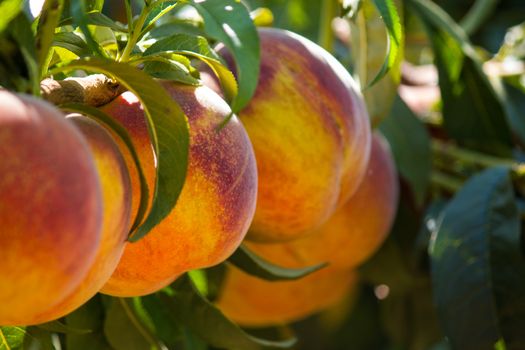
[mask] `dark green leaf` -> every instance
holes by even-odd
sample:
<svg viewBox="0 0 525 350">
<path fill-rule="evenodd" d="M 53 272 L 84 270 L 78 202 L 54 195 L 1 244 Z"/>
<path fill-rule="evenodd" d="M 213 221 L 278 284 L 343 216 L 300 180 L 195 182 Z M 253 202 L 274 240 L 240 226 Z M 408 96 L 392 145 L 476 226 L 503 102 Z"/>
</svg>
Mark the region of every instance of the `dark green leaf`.
<svg viewBox="0 0 525 350">
<path fill-rule="evenodd" d="M 41 329 L 49 332 L 58 333 L 62 333 L 66 334 L 70 333 L 77 334 L 85 334 L 90 333 L 93 331 L 90 329 L 81 329 L 69 326 L 57 320 L 53 321 L 51 321 L 46 323 L 40 324 L 37 327 Z"/>
<path fill-rule="evenodd" d="M 114 21 L 102 13 L 98 11 L 94 11 L 85 13 L 85 18 L 86 24 L 90 25 L 94 25 L 109 28 L 117 32 L 123 32 L 127 33 L 127 27 L 119 23 Z M 61 19 L 59 26 L 71 25 L 75 23 L 73 17 L 69 17 Z"/>
<path fill-rule="evenodd" d="M 368 86 L 372 86 L 388 73 L 391 68 L 401 61 L 401 52 L 404 41 L 401 20 L 398 14 L 395 6 L 393 0 L 374 0 L 374 3 L 384 22 L 388 33 L 388 47 L 385 61 L 380 70 Z"/>
<path fill-rule="evenodd" d="M 9 350 L 14 349 L 19 347 L 23 344 L 26 334 L 26 330 L 22 327 L 0 327 L 0 350 Z"/>
<path fill-rule="evenodd" d="M 525 118 L 523 118 L 523 112 L 525 109 L 525 95 L 524 91 L 504 81 L 497 80 L 494 83 L 496 90 L 499 94 L 503 102 L 503 106 L 505 109 L 512 132 L 518 137 L 522 144 L 525 144 Z"/>
<path fill-rule="evenodd" d="M 509 170 L 505 168 L 491 168 L 470 179 L 451 201 L 444 211 L 442 222 L 435 233 L 435 240 L 431 247 L 432 276 L 434 291 L 434 296 L 443 329 L 455 349 L 493 349 L 498 344 L 505 344 L 508 349 L 520 349 L 525 347 L 525 263 L 520 246 L 520 220 Z"/>
<path fill-rule="evenodd" d="M 177 349 L 180 345 L 182 338 L 182 327 L 173 313 L 168 310 L 163 304 L 158 294 L 153 294 L 142 297 L 142 302 L 153 323 L 156 334 L 163 343 L 171 349 Z"/>
<path fill-rule="evenodd" d="M 66 316 L 66 322 L 67 326 L 76 329 L 88 329 L 92 332 L 86 334 L 70 333 L 66 335 L 66 343 L 67 349 L 82 350 L 112 350 L 104 335 L 103 326 L 105 315 L 104 309 L 99 294 L 85 304 L 73 312 Z"/>
<path fill-rule="evenodd" d="M 238 94 L 238 87 L 235 78 L 230 70 L 220 61 L 218 56 L 210 47 L 207 40 L 204 37 L 194 36 L 186 34 L 175 34 L 171 36 L 160 40 L 151 45 L 144 53 L 144 56 L 147 56 L 164 52 L 168 52 L 190 56 L 199 59 L 208 65 L 214 73 L 218 76 L 226 98 L 230 101 Z"/>
<path fill-rule="evenodd" d="M 420 120 L 416 117 L 399 96 L 397 96 L 392 110 L 390 116 L 385 119 L 379 127 L 382 133 L 388 140 L 392 150 L 398 171 L 408 182 L 410 186 L 417 204 L 421 206 L 425 199 L 429 182 L 431 167 L 432 166 L 431 157 L 430 139 L 427 130 Z"/>
<path fill-rule="evenodd" d="M 285 349 L 291 347 L 295 343 L 295 339 L 291 339 L 284 341 L 272 341 L 260 339 L 252 336 L 245 332 L 235 324 L 229 320 L 215 307 L 201 295 L 197 291 L 187 276 L 183 275 L 171 286 L 174 290 L 173 296 L 163 293 L 158 295 L 164 305 L 175 318 L 192 332 L 214 347 L 230 349 L 239 349 L 254 350 L 263 348 L 272 349 Z"/>
<path fill-rule="evenodd" d="M 189 135 L 187 119 L 178 105 L 159 84 L 145 73 L 126 64 L 105 60 L 91 58 L 75 61 L 63 68 L 63 70 L 83 69 L 100 72 L 114 77 L 137 96 L 143 105 L 150 135 L 156 156 L 157 166 L 157 175 L 152 208 L 145 220 L 130 237 L 130 241 L 135 241 L 143 237 L 167 215 L 169 214 L 175 205 L 184 184 L 188 161 Z"/>
<path fill-rule="evenodd" d="M 21 13 L 10 23 L 9 30 L 14 41 L 16 43 L 25 63 L 30 84 L 30 88 L 33 93 L 38 94 L 40 90 L 39 88 L 40 80 L 40 73 L 35 45 L 34 37 L 31 28 L 31 24 L 24 14 Z"/>
<path fill-rule="evenodd" d="M 86 56 L 92 53 L 84 40 L 78 35 L 71 32 L 64 32 L 55 34 L 54 40 L 53 42 L 53 46 L 61 47 L 70 51 L 79 57 Z"/>
<path fill-rule="evenodd" d="M 39 328 L 40 327 L 32 326 L 26 328 L 26 335 L 24 338 L 22 349 L 49 350 L 56 350 L 55 346 L 54 346 L 52 337 L 53 335 L 52 333 Z"/>
<path fill-rule="evenodd" d="M 115 350 L 141 350 L 153 348 L 159 348 L 157 339 L 152 333 L 150 329 L 140 320 L 131 304 L 130 299 L 118 298 L 114 298 L 108 310 L 104 326 L 104 330 L 107 340 Z"/>
<path fill-rule="evenodd" d="M 434 49 L 435 61 L 438 68 L 440 87 L 443 104 L 443 111 L 444 125 L 449 135 L 465 147 L 476 149 L 499 156 L 510 156 L 512 147 L 510 129 L 507 123 L 507 117 L 501 101 L 498 97 L 489 81 L 483 72 L 478 56 L 462 29 L 440 8 L 429 0 L 408 0 L 411 7 L 423 22 Z"/>
<path fill-rule="evenodd" d="M 8 26 L 9 22 L 13 20 L 22 10 L 23 0 L 5 0 L 0 2 L 0 12 L 2 15 L 0 18 L 0 33 L 4 31 Z"/>
<path fill-rule="evenodd" d="M 43 76 L 47 70 L 48 63 L 51 57 L 52 52 L 51 49 L 52 44 L 56 27 L 61 17 L 63 6 L 63 0 L 47 0 L 44 4 L 38 20 L 37 32 L 35 41 L 39 66 L 41 67 L 41 75 Z"/>
<path fill-rule="evenodd" d="M 263 279 L 272 281 L 285 280 L 292 280 L 301 278 L 321 269 L 327 265 L 326 263 L 302 268 L 293 268 L 295 269 L 281 267 L 265 260 L 248 249 L 245 245 L 241 245 L 228 260 L 232 264 L 243 271 L 251 275 L 259 277 Z"/>
<path fill-rule="evenodd" d="M 233 0 L 215 1 L 217 0 L 204 0 L 200 1 L 192 0 L 186 0 L 184 1 L 193 5 L 204 19 L 204 28 L 207 35 L 222 42 L 229 50 L 235 59 L 237 75 L 239 86 L 239 92 L 232 104 L 232 111 L 237 112 L 248 103 L 254 93 L 257 86 L 260 62 L 259 45 L 259 40 L 256 29 L 245 6 L 241 2 Z"/>
<path fill-rule="evenodd" d="M 140 225 L 146 213 L 149 199 L 149 190 L 140 159 L 133 145 L 133 142 L 127 131 L 120 123 L 103 112 L 100 109 L 82 104 L 72 103 L 59 106 L 61 109 L 70 112 L 74 112 L 83 114 L 92 118 L 103 124 L 117 134 L 127 147 L 132 157 L 137 169 L 139 178 L 141 192 L 141 197 L 139 207 L 132 226 L 131 227 L 132 230 Z"/>
</svg>

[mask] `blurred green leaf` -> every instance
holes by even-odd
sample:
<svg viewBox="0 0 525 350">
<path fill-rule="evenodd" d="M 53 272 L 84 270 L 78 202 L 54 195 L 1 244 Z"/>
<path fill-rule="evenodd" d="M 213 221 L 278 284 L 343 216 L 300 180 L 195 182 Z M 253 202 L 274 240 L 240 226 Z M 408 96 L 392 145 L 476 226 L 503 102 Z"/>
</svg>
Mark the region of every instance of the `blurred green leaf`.
<svg viewBox="0 0 525 350">
<path fill-rule="evenodd" d="M 127 33 L 127 28 L 126 26 L 114 21 L 110 18 L 102 13 L 98 11 L 90 11 L 85 14 L 85 23 L 89 25 L 94 25 L 109 28 L 117 32 Z M 60 26 L 71 25 L 75 23 L 73 17 L 62 18 L 58 25 Z"/>
<path fill-rule="evenodd" d="M 57 350 L 53 343 L 53 336 L 56 337 L 53 333 L 46 331 L 35 326 L 31 326 L 26 328 L 26 335 L 21 349 L 42 350 Z"/>
<path fill-rule="evenodd" d="M 156 78 L 175 81 L 184 84 L 197 86 L 200 85 L 200 81 L 192 76 L 188 69 L 178 62 L 161 56 L 152 55 L 140 59 L 141 62 L 144 62 L 143 69 L 149 75 Z"/>
<path fill-rule="evenodd" d="M 295 269 L 281 267 L 265 260 L 247 248 L 245 245 L 241 245 L 228 260 L 228 261 L 241 270 L 249 274 L 269 281 L 288 280 L 298 279 L 306 276 L 327 266 L 327 263 L 301 268 L 293 268 Z"/>
<path fill-rule="evenodd" d="M 86 56 L 92 53 L 85 41 L 78 35 L 71 32 L 64 32 L 60 33 L 56 33 L 52 45 L 54 46 L 61 47 L 70 51 L 79 57 Z"/>
<path fill-rule="evenodd" d="M 97 41 L 96 41 L 88 27 L 90 23 L 87 13 L 88 13 L 88 5 L 86 0 L 79 0 L 70 2 L 70 8 L 71 16 L 75 25 L 80 29 L 85 38 L 86 42 L 93 52 L 97 54 L 100 57 L 107 57 L 107 54 Z"/>
<path fill-rule="evenodd" d="M 160 298 L 158 293 L 142 297 L 142 303 L 154 325 L 154 329 L 156 334 L 163 343 L 171 349 L 176 349 L 180 347 L 180 342 L 182 341 L 183 333 L 182 325 L 178 321 L 174 314 L 166 308 Z"/>
<path fill-rule="evenodd" d="M 508 169 L 500 167 L 489 169 L 471 178 L 449 203 L 444 212 L 442 221 L 434 233 L 435 239 L 431 247 L 432 276 L 435 301 L 442 326 L 453 347 L 459 349 L 492 349 L 499 342 L 503 342 L 508 349 L 522 349 L 525 345 L 525 259 L 521 253 L 520 242 L 521 229 L 520 220 L 511 179 Z"/>
<path fill-rule="evenodd" d="M 79 334 L 85 334 L 90 333 L 93 331 L 90 329 L 82 329 L 69 326 L 68 325 L 63 323 L 58 320 L 54 320 L 49 322 L 37 325 L 37 327 L 41 329 L 49 332 L 58 333 L 62 333 L 66 334 L 70 333 Z"/>
<path fill-rule="evenodd" d="M 260 59 L 260 52 L 258 34 L 247 9 L 241 1 L 229 0 L 218 1 L 212 0 L 183 0 L 196 8 L 204 20 L 204 30 L 209 36 L 222 42 L 229 50 L 232 54 L 236 63 L 236 68 L 239 87 L 238 94 L 232 102 L 232 109 L 235 113 L 245 106 L 253 95 L 257 86 L 259 73 Z"/>
<path fill-rule="evenodd" d="M 26 330 L 22 327 L 0 327 L 0 350 L 9 350 L 14 349 L 19 347 L 23 344 L 26 334 Z"/>
<path fill-rule="evenodd" d="M 424 125 L 414 114 L 399 96 L 397 96 L 390 115 L 382 123 L 379 127 L 380 130 L 389 142 L 396 164 L 397 169 L 403 178 L 407 180 L 411 188 L 415 200 L 418 206 L 422 205 L 425 199 L 427 192 L 432 164 L 431 158 L 430 137 Z"/>
<path fill-rule="evenodd" d="M 238 326 L 228 319 L 214 306 L 200 294 L 192 283 L 188 276 L 184 275 L 170 286 L 174 291 L 173 295 L 162 293 L 159 296 L 164 306 L 178 321 L 189 329 L 193 333 L 201 338 L 212 346 L 220 348 L 233 349 L 243 349 L 247 350 L 254 349 L 286 349 L 291 347 L 295 343 L 295 339 L 291 339 L 283 341 L 271 341 L 257 338 L 246 333 Z"/>
<path fill-rule="evenodd" d="M 113 298 L 108 310 L 104 324 L 104 332 L 108 341 L 115 350 L 133 350 L 156 349 L 160 350 L 162 347 L 152 332 L 138 316 L 133 307 L 129 298 Z"/>
<path fill-rule="evenodd" d="M 408 4 L 423 22 L 434 49 L 435 60 L 439 73 L 439 83 L 443 104 L 443 110 L 444 126 L 450 136 L 458 141 L 461 145 L 499 156 L 510 156 L 512 144 L 510 129 L 507 123 L 507 117 L 501 101 L 497 95 L 482 69 L 478 55 L 470 44 L 463 30 L 440 8 L 429 0 L 409 0 Z"/>
<path fill-rule="evenodd" d="M 104 335 L 103 322 L 104 322 L 105 314 L 104 308 L 102 304 L 100 295 L 96 295 L 92 299 L 82 306 L 65 317 L 66 326 L 76 329 L 83 329 L 90 330 L 90 333 L 83 334 L 75 333 L 68 333 L 66 336 L 66 345 L 67 349 L 82 350 L 112 350 Z"/>
<path fill-rule="evenodd" d="M 137 228 L 133 227 L 133 231 L 129 239 L 135 242 L 145 235 L 165 217 L 169 214 L 175 205 L 184 184 L 188 162 L 189 134 L 187 119 L 179 106 L 168 94 L 159 83 L 154 80 L 145 73 L 127 64 L 93 58 L 88 58 L 73 62 L 60 69 L 65 70 L 82 69 L 99 72 L 114 77 L 122 84 L 136 95 L 143 105 L 146 119 L 157 162 L 157 175 L 152 208 L 142 225 Z"/>
<path fill-rule="evenodd" d="M 0 2 L 0 12 L 2 15 L 0 18 L 0 33 L 5 30 L 10 22 L 21 12 L 23 4 L 23 0 L 4 0 Z"/>
<path fill-rule="evenodd" d="M 401 62 L 401 52 L 404 40 L 401 22 L 400 18 L 393 0 L 374 0 L 374 3 L 383 20 L 387 30 L 388 36 L 388 43 L 385 61 L 377 74 L 368 85 L 368 87 L 372 86 L 382 78 L 393 68 Z"/>
</svg>

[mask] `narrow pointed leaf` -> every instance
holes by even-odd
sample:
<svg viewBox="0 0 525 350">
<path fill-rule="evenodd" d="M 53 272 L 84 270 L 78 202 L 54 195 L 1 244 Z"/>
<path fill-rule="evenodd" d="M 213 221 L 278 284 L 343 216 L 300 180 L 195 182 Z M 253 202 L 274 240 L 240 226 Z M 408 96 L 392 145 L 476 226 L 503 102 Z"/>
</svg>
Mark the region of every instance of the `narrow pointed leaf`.
<svg viewBox="0 0 525 350">
<path fill-rule="evenodd" d="M 26 330 L 22 327 L 0 327 L 0 350 L 9 350 L 14 349 L 19 347 L 23 344 L 26 334 Z"/>
<path fill-rule="evenodd" d="M 292 280 L 302 278 L 328 265 L 326 263 L 302 268 L 286 268 L 279 266 L 267 261 L 260 257 L 243 245 L 241 245 L 228 260 L 231 263 L 248 274 L 259 277 L 263 279 L 272 281 L 285 280 Z"/>
<path fill-rule="evenodd" d="M 257 85 L 259 73 L 260 57 L 259 38 L 255 27 L 251 19 L 248 11 L 242 2 L 234 0 L 226 0 L 222 1 L 210 0 L 184 0 L 196 8 L 204 20 L 204 28 L 207 35 L 222 42 L 229 49 L 233 56 L 236 63 L 237 73 L 239 88 L 239 93 L 231 103 L 233 112 L 236 112 L 246 105 L 254 93 Z"/>
<path fill-rule="evenodd" d="M 404 40 L 401 22 L 400 18 L 393 0 L 374 0 L 374 3 L 384 22 L 388 36 L 388 43 L 385 61 L 377 74 L 368 85 L 368 87 L 372 86 L 387 74 L 396 64 L 399 65 L 401 61 L 401 54 Z"/>
<path fill-rule="evenodd" d="M 247 350 L 270 349 L 287 349 L 295 344 L 295 339 L 291 339 L 282 341 L 273 341 L 262 339 L 249 335 L 238 326 L 224 316 L 220 310 L 218 309 L 200 294 L 187 276 L 183 274 L 172 286 L 174 292 L 172 296 L 161 292 L 159 296 L 164 305 L 180 323 L 184 325 L 195 334 L 214 347 L 229 349 L 243 349 Z"/>
<path fill-rule="evenodd" d="M 187 119 L 179 106 L 160 85 L 145 73 L 126 64 L 94 58 L 89 58 L 75 61 L 62 68 L 64 70 L 82 69 L 99 72 L 114 77 L 137 96 L 143 105 L 150 135 L 156 156 L 157 174 L 152 207 L 145 220 L 132 234 L 129 239 L 135 241 L 141 238 L 169 214 L 175 205 L 184 184 L 188 161 L 189 137 L 188 123 Z"/>
</svg>

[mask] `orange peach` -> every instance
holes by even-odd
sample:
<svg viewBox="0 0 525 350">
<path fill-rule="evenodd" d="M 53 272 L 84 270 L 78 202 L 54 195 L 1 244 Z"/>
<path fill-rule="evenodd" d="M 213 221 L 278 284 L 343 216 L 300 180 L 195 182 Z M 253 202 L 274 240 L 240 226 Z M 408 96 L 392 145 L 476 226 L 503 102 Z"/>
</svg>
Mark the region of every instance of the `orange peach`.
<svg viewBox="0 0 525 350">
<path fill-rule="evenodd" d="M 172 97 L 181 107 L 188 117 L 190 129 L 190 145 L 187 178 L 177 204 L 170 214 L 144 238 L 135 243 L 129 243 L 115 272 L 103 289 L 103 293 L 118 296 L 136 296 L 152 293 L 167 285 L 188 270 L 212 266 L 221 262 L 231 255 L 243 239 L 251 222 L 255 208 L 257 189 L 257 176 L 255 160 L 251 143 L 243 127 L 234 115 L 223 128 L 221 123 L 231 114 L 228 104 L 209 88 L 180 85 L 166 82 L 164 86 Z M 154 158 L 141 105 L 133 94 L 126 92 L 102 109 L 124 125 L 128 129 L 140 158 L 151 188 L 154 177 Z M 133 195 L 140 194 L 136 170 L 132 174 Z"/>
<path fill-rule="evenodd" d="M 102 197 L 100 184 L 94 162 L 87 143 L 81 133 L 66 120 L 61 112 L 48 103 L 29 96 L 16 95 L 6 91 L 0 91 L 0 217 L 0 325 L 26 325 L 35 323 L 35 316 L 57 304 L 76 288 L 86 275 L 95 257 L 99 244 L 102 221 Z"/>
<path fill-rule="evenodd" d="M 96 166 L 102 187 L 103 203 L 103 220 L 101 240 L 95 260 L 86 276 L 78 287 L 57 305 L 38 315 L 35 319 L 37 323 L 47 322 L 61 317 L 71 312 L 86 302 L 100 290 L 113 273 L 122 255 L 130 227 L 131 205 L 131 183 L 126 164 L 117 144 L 110 133 L 102 126 L 96 122 L 86 117 L 78 115 L 72 115 L 67 118 L 82 132 L 89 144 Z"/>
<path fill-rule="evenodd" d="M 252 242 L 246 243 L 249 248 L 266 259 L 279 265 L 293 268 L 314 265 L 325 262 L 329 263 L 332 268 L 343 269 L 354 268 L 362 263 L 372 255 L 381 245 L 388 235 L 396 213 L 397 207 L 399 187 L 394 161 L 388 143 L 380 134 L 374 134 L 372 141 L 371 154 L 366 175 L 356 192 L 344 206 L 337 210 L 335 214 L 319 229 L 308 236 L 286 243 L 265 244 Z"/>
<path fill-rule="evenodd" d="M 346 69 L 331 55 L 319 46 L 305 38 L 293 33 L 278 29 L 260 28 L 261 61 L 259 82 L 254 96 L 249 104 L 238 113 L 254 145 L 259 176 L 259 193 L 256 211 L 247 239 L 265 242 L 289 241 L 300 237 L 320 227 L 355 191 L 365 173 L 370 147 L 370 129 L 367 111 L 358 87 Z M 218 50 L 231 65 L 232 57 L 223 49 Z"/>
<path fill-rule="evenodd" d="M 346 270 L 337 270 L 326 268 L 297 280 L 271 282 L 250 275 L 234 267 L 228 267 L 227 273 L 216 304 L 227 317 L 242 326 L 259 327 L 284 324 L 299 320 L 337 304 L 349 294 L 353 292 L 357 284 L 357 276 L 355 272 Z"/>
</svg>

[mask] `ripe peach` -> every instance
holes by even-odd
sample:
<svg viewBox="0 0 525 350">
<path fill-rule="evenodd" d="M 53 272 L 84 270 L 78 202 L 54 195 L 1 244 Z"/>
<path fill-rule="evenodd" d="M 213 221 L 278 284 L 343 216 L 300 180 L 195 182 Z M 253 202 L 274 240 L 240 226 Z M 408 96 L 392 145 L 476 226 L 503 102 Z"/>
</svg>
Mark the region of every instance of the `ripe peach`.
<svg viewBox="0 0 525 350">
<path fill-rule="evenodd" d="M 41 323 L 56 319 L 69 313 L 85 303 L 99 291 L 111 276 L 117 265 L 124 250 L 125 244 L 130 227 L 131 203 L 131 183 L 126 164 L 117 144 L 110 133 L 102 126 L 96 122 L 86 117 L 77 115 L 67 117 L 82 133 L 88 142 L 94 158 L 102 188 L 103 202 L 103 219 L 101 241 L 95 260 L 86 276 L 78 287 L 57 305 L 38 315 L 35 319 L 37 323 Z"/>
<path fill-rule="evenodd" d="M 25 325 L 34 323 L 34 317 L 59 302 L 75 289 L 88 272 L 97 252 L 102 224 L 102 198 L 99 180 L 90 150 L 82 134 L 67 121 L 61 112 L 48 103 L 29 96 L 16 95 L 6 91 L 0 91 L 0 185 L 0 306 L 0 325 Z"/>
<path fill-rule="evenodd" d="M 220 263 L 233 253 L 245 236 L 254 213 L 257 193 L 257 176 L 255 160 L 251 143 L 243 127 L 235 116 L 221 129 L 221 124 L 231 111 L 227 103 L 209 88 L 180 85 L 166 82 L 164 86 L 173 99 L 177 101 L 188 117 L 190 129 L 190 144 L 188 174 L 182 192 L 173 211 L 144 238 L 135 243 L 129 243 L 115 272 L 103 289 L 103 293 L 118 296 L 136 296 L 151 293 L 169 284 L 181 274 L 191 269 L 207 267 Z M 140 102 L 128 91 L 102 109 L 111 115 L 128 129 L 141 160 L 151 187 L 154 176 L 154 158 Z M 139 185 L 135 171 L 132 175 L 133 194 L 139 194 Z"/>
<path fill-rule="evenodd" d="M 366 175 L 356 192 L 344 206 L 337 210 L 331 218 L 319 229 L 310 235 L 290 242 L 271 244 L 248 242 L 247 246 L 258 254 L 270 261 L 291 268 L 308 266 L 328 262 L 333 268 L 344 269 L 356 267 L 370 257 L 380 246 L 387 237 L 396 214 L 399 188 L 395 166 L 389 146 L 385 139 L 379 134 L 374 134 L 372 141 L 371 153 Z"/>
<path fill-rule="evenodd" d="M 299 320 L 336 304 L 355 289 L 357 285 L 357 276 L 355 272 L 346 270 L 338 270 L 327 268 L 297 280 L 271 282 L 249 275 L 234 267 L 229 267 L 216 304 L 225 315 L 240 325 L 251 327 L 259 327 L 284 324 Z"/>
<path fill-rule="evenodd" d="M 266 242 L 287 241 L 298 238 L 317 228 L 331 216 L 338 206 L 342 205 L 355 191 L 365 172 L 369 156 L 370 138 L 370 126 L 363 98 L 350 74 L 333 56 L 316 44 L 296 34 L 278 29 L 260 28 L 261 62 L 259 82 L 254 96 L 249 104 L 238 113 L 254 145 L 259 176 L 259 192 L 256 211 L 247 239 Z M 223 48 L 220 52 L 230 64 L 232 58 Z"/>
</svg>

